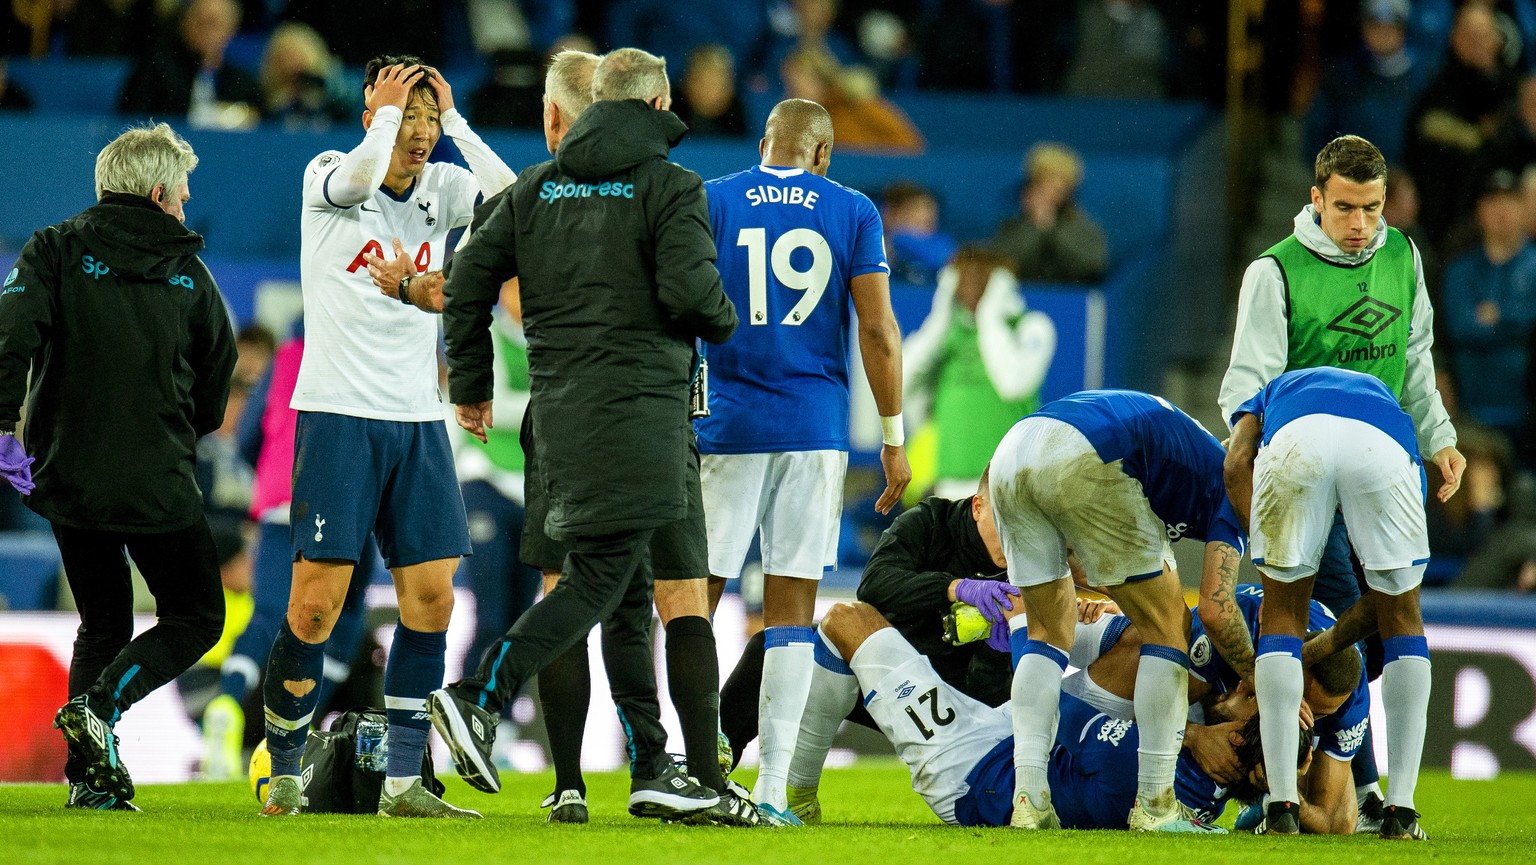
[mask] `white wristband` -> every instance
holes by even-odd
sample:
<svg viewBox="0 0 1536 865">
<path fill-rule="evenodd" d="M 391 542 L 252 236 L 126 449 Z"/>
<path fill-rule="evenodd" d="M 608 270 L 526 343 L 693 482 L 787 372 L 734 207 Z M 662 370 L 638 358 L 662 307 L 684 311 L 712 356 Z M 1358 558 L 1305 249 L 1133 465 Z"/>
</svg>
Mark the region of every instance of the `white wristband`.
<svg viewBox="0 0 1536 865">
<path fill-rule="evenodd" d="M 882 430 L 882 441 L 884 445 L 898 447 L 904 445 L 904 427 L 902 413 L 888 417 L 884 416 L 880 418 Z"/>
</svg>

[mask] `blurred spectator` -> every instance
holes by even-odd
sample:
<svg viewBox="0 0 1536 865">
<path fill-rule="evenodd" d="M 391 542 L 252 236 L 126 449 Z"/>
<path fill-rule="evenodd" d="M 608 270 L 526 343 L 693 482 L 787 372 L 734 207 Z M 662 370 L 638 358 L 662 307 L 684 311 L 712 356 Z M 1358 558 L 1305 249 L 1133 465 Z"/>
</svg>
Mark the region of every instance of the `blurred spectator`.
<svg viewBox="0 0 1536 865">
<path fill-rule="evenodd" d="M 689 126 L 691 135 L 743 137 L 747 134 L 745 109 L 737 94 L 733 57 L 724 46 L 716 44 L 698 46 L 690 53 L 680 86 L 674 89 L 674 99 L 671 110 Z"/>
<path fill-rule="evenodd" d="M 1405 151 L 1409 166 L 1419 181 L 1424 224 L 1434 237 L 1442 237 L 1470 195 L 1466 176 L 1473 160 L 1498 129 L 1514 92 L 1514 76 L 1502 57 L 1504 39 L 1489 9 L 1471 2 L 1458 12 L 1450 40 L 1450 56 L 1414 107 L 1406 134 Z"/>
<path fill-rule="evenodd" d="M 415 55 L 431 65 L 444 63 L 445 17 L 449 9 L 462 11 L 462 4 L 437 2 L 429 0 L 287 0 L 283 18 L 308 24 L 317 31 L 333 53 L 348 67 L 363 68 L 369 60 L 382 52 Z"/>
<path fill-rule="evenodd" d="M 491 56 L 492 74 L 472 95 L 470 105 L 476 126 L 483 127 L 541 129 L 544 70 L 544 57 L 530 48 L 502 48 Z"/>
<path fill-rule="evenodd" d="M 876 150 L 885 152 L 919 154 L 925 145 L 922 136 L 903 111 L 879 95 L 878 86 L 871 73 L 863 69 L 842 67 L 827 51 L 803 50 L 792 54 L 784 60 L 781 70 L 785 97 L 806 99 L 824 105 L 833 121 L 835 146 L 843 150 Z"/>
<path fill-rule="evenodd" d="M 288 129 L 324 129 L 335 121 L 347 119 L 351 112 L 351 98 L 339 76 L 337 66 L 318 33 L 306 24 L 288 21 L 274 29 L 267 42 L 261 65 L 262 106 L 264 119 L 280 121 Z"/>
<path fill-rule="evenodd" d="M 791 55 L 808 51 L 829 55 L 841 66 L 860 65 L 862 57 L 853 43 L 833 27 L 839 12 L 839 0 L 789 0 L 778 4 L 769 21 L 772 26 L 762 54 L 761 69 L 768 73 L 781 69 Z"/>
<path fill-rule="evenodd" d="M 1427 518 L 1433 569 L 1445 566 L 1448 558 L 1450 567 L 1464 570 L 1456 585 L 1465 588 L 1491 588 L 1509 583 L 1506 565 L 1493 563 L 1483 551 L 1497 528 L 1499 512 L 1505 507 L 1507 482 L 1514 477 L 1510 444 L 1503 435 L 1481 424 L 1461 411 L 1455 386 L 1443 364 L 1436 364 L 1439 390 L 1457 429 L 1459 447 L 1467 461 L 1461 492 L 1446 503 L 1433 496 L 1427 498 Z M 1527 543 L 1528 554 L 1536 554 L 1536 546 Z M 1468 569 L 1469 560 L 1479 563 Z"/>
<path fill-rule="evenodd" d="M 1411 172 L 1402 166 L 1394 165 L 1389 168 L 1386 179 L 1383 217 L 1389 226 L 1396 228 L 1408 237 L 1419 251 L 1433 307 L 1439 308 L 1442 294 L 1441 268 L 1442 264 L 1438 249 L 1432 242 L 1420 223 L 1420 205 L 1417 182 Z"/>
<path fill-rule="evenodd" d="M 599 54 L 596 42 L 584 33 L 573 31 L 557 38 L 547 52 L 547 56 L 551 58 L 566 50 L 571 50 L 594 54 Z M 540 76 L 542 82 L 543 70 L 541 66 Z"/>
<path fill-rule="evenodd" d="M 265 375 L 275 355 L 277 344 L 276 338 L 270 329 L 260 324 L 251 324 L 242 328 L 236 336 L 237 359 L 234 376 L 238 380 L 242 379 L 247 388 L 252 387 Z M 237 411 L 227 411 L 226 414 L 238 419 L 244 411 L 245 406 L 242 402 Z M 232 428 L 230 434 L 235 432 Z"/>
<path fill-rule="evenodd" d="M 1403 135 L 1413 103 L 1426 84 L 1426 68 L 1406 45 L 1405 26 L 1410 9 L 1408 0 L 1368 0 L 1362 11 L 1362 45 L 1350 54 L 1327 65 L 1307 118 L 1305 152 L 1318 152 L 1327 142 L 1342 134 L 1357 134 L 1372 140 L 1390 164 L 1401 161 L 1403 154 Z"/>
<path fill-rule="evenodd" d="M 465 10 L 475 53 L 487 56 L 506 49 L 526 49 L 544 52 L 561 36 L 571 31 L 575 21 L 575 3 L 571 0 L 467 0 Z"/>
<path fill-rule="evenodd" d="M 1500 169 L 1508 169 L 1518 177 L 1530 166 L 1536 165 L 1536 74 L 1524 76 L 1519 82 L 1513 109 L 1484 149 L 1481 161 L 1484 172 Z"/>
<path fill-rule="evenodd" d="M 872 9 L 858 17 L 858 49 L 882 87 L 912 87 L 916 81 L 917 63 L 913 43 L 906 24 L 901 17 L 886 9 Z"/>
<path fill-rule="evenodd" d="M 203 494 L 204 511 L 216 547 L 224 588 L 231 592 L 248 592 L 250 587 L 251 561 L 246 553 L 247 539 L 255 527 L 249 517 L 254 481 L 254 468 L 240 454 L 237 438 L 240 420 L 255 387 L 267 372 L 276 349 L 276 338 L 265 326 L 249 324 L 236 335 L 237 358 L 222 426 L 214 433 L 199 440 L 196 447 L 198 485 Z"/>
<path fill-rule="evenodd" d="M 947 264 L 955 253 L 958 245 L 952 237 L 939 230 L 939 202 L 930 189 L 909 181 L 900 180 L 887 185 L 881 194 L 881 213 L 886 235 L 886 251 L 893 278 L 924 286 L 931 284 L 939 270 Z"/>
<path fill-rule="evenodd" d="M 175 16 L 180 4 L 174 0 L 17 0 L 0 8 L 0 54 L 27 54 L 40 59 L 61 45 L 67 55 L 79 57 L 123 57 L 143 54 L 153 42 L 162 20 Z"/>
<path fill-rule="evenodd" d="M 1527 233 L 1536 239 L 1536 165 L 1529 165 L 1520 175 L 1520 187 L 1527 223 Z"/>
<path fill-rule="evenodd" d="M 186 116 L 195 127 L 242 128 L 251 126 L 259 117 L 257 106 L 263 103 L 260 82 L 248 73 L 225 63 L 225 52 L 236 31 L 241 7 L 233 0 L 192 0 L 183 13 L 175 34 L 163 39 L 163 44 L 140 60 L 130 75 L 119 98 L 119 112 L 130 114 Z"/>
<path fill-rule="evenodd" d="M 918 9 L 903 17 L 913 22 L 912 38 L 919 61 L 909 84 L 935 90 L 1002 91 L 1010 89 L 1019 75 L 1014 59 L 1037 60 L 1043 53 L 1039 41 L 1067 28 L 1053 25 L 1050 16 L 1070 18 L 1072 3 L 1031 4 L 1028 16 L 1018 14 L 1015 2 L 987 2 L 983 0 L 922 0 L 912 4 Z M 1052 82 L 1059 80 L 1064 63 L 1054 57 Z M 1029 52 L 1021 59 L 1016 47 L 1022 37 L 1029 46 Z"/>
<path fill-rule="evenodd" d="M 605 34 L 608 47 L 641 46 L 651 53 L 681 62 L 698 44 L 723 43 L 734 58 L 748 58 L 764 39 L 768 29 L 768 2 L 721 2 L 717 0 L 627 0 L 608 5 Z"/>
<path fill-rule="evenodd" d="M 1042 313 L 1028 310 L 1007 258 L 978 245 L 963 246 L 940 275 L 931 311 L 921 327 L 904 343 L 906 413 L 915 426 L 930 414 L 937 434 L 936 495 L 960 499 L 972 493 L 998 441 L 1020 417 L 1039 408 L 1039 390 L 1055 353 L 1056 332 L 1052 321 Z"/>
<path fill-rule="evenodd" d="M 0 56 L 0 110 L 26 111 L 31 109 L 33 105 L 30 95 L 23 89 L 9 80 L 8 73 L 8 61 Z"/>
<path fill-rule="evenodd" d="M 1161 13 L 1147 0 L 1080 0 L 1078 5 L 1077 46 L 1066 80 L 1065 93 L 1074 96 L 1134 98 L 1162 98 L 1166 92 L 1167 62 L 1167 35 Z"/>
<path fill-rule="evenodd" d="M 1020 213 L 1003 221 L 990 243 L 990 247 L 1012 259 L 1017 276 L 1023 281 L 1090 282 L 1102 279 L 1108 267 L 1107 239 L 1102 229 L 1073 199 L 1083 175 L 1083 162 L 1076 152 L 1061 143 L 1043 142 L 1032 147 L 1025 159 L 1026 179 L 1020 191 Z"/>
<path fill-rule="evenodd" d="M 1536 316 L 1536 247 L 1528 233 L 1523 200 L 1512 172 L 1501 169 L 1490 174 L 1476 204 L 1476 219 L 1481 232 L 1481 246 L 1452 261 L 1446 268 L 1443 309 L 1447 318 L 1454 380 L 1462 409 L 1475 420 L 1499 431 L 1516 443 L 1526 439 L 1528 404 L 1523 390 L 1528 368 L 1528 344 Z"/>
</svg>

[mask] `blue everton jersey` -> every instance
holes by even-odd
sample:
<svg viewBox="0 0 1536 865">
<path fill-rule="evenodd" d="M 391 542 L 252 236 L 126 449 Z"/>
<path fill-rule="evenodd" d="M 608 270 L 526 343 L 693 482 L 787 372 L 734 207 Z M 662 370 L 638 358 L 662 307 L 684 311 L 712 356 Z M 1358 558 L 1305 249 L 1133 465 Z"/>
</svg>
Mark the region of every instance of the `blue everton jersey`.
<svg viewBox="0 0 1536 865">
<path fill-rule="evenodd" d="M 1138 730 L 1134 722 L 1113 719 L 1071 694 L 1062 693 L 1056 739 L 1049 758 L 1048 779 L 1053 805 L 1064 829 L 1124 829 L 1136 795 Z M 1005 826 L 1010 822 L 1014 787 L 1013 738 L 1009 736 L 992 749 L 967 775 L 968 791 L 956 802 L 955 819 L 961 826 Z M 1177 798 L 1208 822 L 1220 815 L 1225 803 L 1225 790 L 1201 771 L 1188 751 L 1182 751 L 1176 767 L 1175 790 Z"/>
<path fill-rule="evenodd" d="M 1225 452 L 1220 443 L 1195 420 L 1160 397 L 1129 390 L 1093 390 L 1076 393 L 1043 406 L 1033 416 L 1055 418 L 1081 431 L 1105 463 L 1121 460 L 1126 475 L 1140 481 L 1153 512 L 1164 522 L 1170 542 L 1186 537 L 1204 541 L 1224 541 L 1242 552 L 1246 546 L 1246 537 L 1227 497 L 1223 476 Z"/>
<path fill-rule="evenodd" d="M 1254 396 L 1237 408 L 1231 419 L 1234 424 L 1243 413 L 1257 416 L 1262 428 L 1261 445 L 1267 445 L 1276 432 L 1290 422 L 1305 415 L 1322 414 L 1359 420 L 1384 431 L 1418 463 L 1416 436 L 1412 419 L 1401 407 L 1397 399 L 1380 379 L 1365 373 L 1328 367 L 1289 371 L 1272 380 Z"/>
<path fill-rule="evenodd" d="M 803 170 L 759 166 L 705 183 L 723 287 L 736 306 L 743 325 L 726 344 L 708 348 L 711 415 L 696 422 L 701 453 L 758 453 L 849 448 L 849 390 L 850 280 L 866 273 L 887 273 L 879 212 L 865 195 Z"/>
<path fill-rule="evenodd" d="M 1362 658 L 1362 673 L 1355 689 L 1338 709 L 1330 715 L 1316 719 L 1313 731 L 1317 746 L 1338 759 L 1350 759 L 1361 744 L 1368 725 L 1370 696 Z M 1224 693 L 1236 686 L 1239 678 L 1210 643 L 1199 616 L 1194 615 L 1191 628 L 1190 672 Z M 1259 634 L 1259 612 L 1264 594 L 1262 586 L 1257 584 L 1243 584 L 1237 587 L 1235 598 L 1252 638 L 1256 641 Z M 1308 631 L 1324 630 L 1335 624 L 1336 618 L 1327 607 L 1315 600 L 1310 600 Z"/>
</svg>

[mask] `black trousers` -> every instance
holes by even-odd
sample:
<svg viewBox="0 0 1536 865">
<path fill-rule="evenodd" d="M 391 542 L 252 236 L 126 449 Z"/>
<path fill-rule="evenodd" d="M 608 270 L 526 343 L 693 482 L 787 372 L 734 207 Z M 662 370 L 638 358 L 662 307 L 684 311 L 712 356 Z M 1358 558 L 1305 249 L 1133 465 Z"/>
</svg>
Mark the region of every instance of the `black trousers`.
<svg viewBox="0 0 1536 865">
<path fill-rule="evenodd" d="M 671 761 L 666 752 L 666 732 L 661 724 L 651 634 L 652 581 L 649 553 L 652 530 L 571 539 L 562 579 L 546 597 L 525 612 L 498 642 L 490 647 L 476 674 L 453 686 L 460 695 L 498 713 L 524 683 L 586 636 L 599 621 L 605 622 L 604 657 L 611 690 L 629 741 L 632 775 L 644 778 L 654 777 Z"/>
<path fill-rule="evenodd" d="M 217 555 L 207 522 L 200 516 L 193 525 L 172 532 L 149 534 L 102 531 L 54 524 L 53 530 L 81 620 L 74 646 L 69 679 L 70 697 L 86 694 L 93 710 L 113 724 L 136 701 L 186 671 L 220 639 L 224 621 L 224 605 Z M 157 624 L 135 638 L 133 634 L 133 586 L 126 552 L 136 564 L 156 602 Z"/>
</svg>

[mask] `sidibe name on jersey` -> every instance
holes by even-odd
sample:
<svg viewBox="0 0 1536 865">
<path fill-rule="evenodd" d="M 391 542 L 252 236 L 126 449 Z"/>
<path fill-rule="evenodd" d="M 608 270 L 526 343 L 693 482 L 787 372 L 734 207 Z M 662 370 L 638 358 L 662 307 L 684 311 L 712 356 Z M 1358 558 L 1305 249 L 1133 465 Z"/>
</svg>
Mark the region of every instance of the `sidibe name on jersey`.
<svg viewBox="0 0 1536 865">
<path fill-rule="evenodd" d="M 759 186 L 746 190 L 745 196 L 753 207 L 763 204 L 799 205 L 809 209 L 814 209 L 815 203 L 819 197 L 819 193 L 806 190 L 798 186 L 780 187 Z"/>
</svg>

